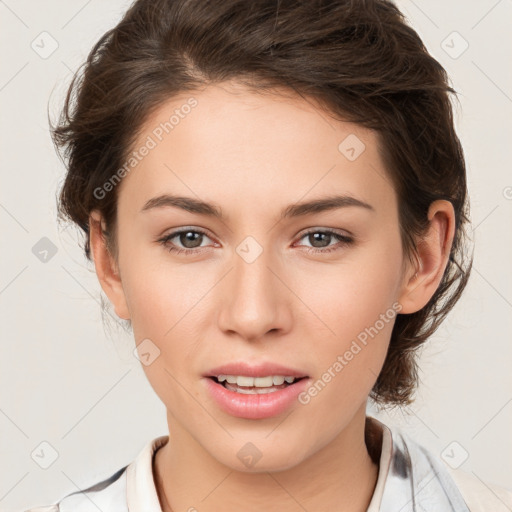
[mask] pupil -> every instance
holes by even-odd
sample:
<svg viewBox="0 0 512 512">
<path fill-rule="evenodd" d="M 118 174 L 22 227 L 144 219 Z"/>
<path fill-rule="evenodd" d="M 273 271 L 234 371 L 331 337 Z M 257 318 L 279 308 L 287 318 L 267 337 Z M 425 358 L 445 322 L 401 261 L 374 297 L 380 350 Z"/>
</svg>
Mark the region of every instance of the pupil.
<svg viewBox="0 0 512 512">
<path fill-rule="evenodd" d="M 191 231 L 187 232 L 185 232 L 181 234 L 180 238 L 180 242 L 187 248 L 194 248 L 199 246 L 201 244 L 194 244 L 202 235 L 199 233 Z M 189 244 L 192 243 L 192 245 Z"/>
<path fill-rule="evenodd" d="M 324 243 L 320 245 L 316 245 L 313 243 L 311 244 L 315 247 L 324 247 L 329 245 L 331 235 L 326 233 L 313 233 L 309 235 L 312 236 L 314 241 L 316 242 L 318 241 L 322 242 L 323 241 Z M 323 239 L 322 241 L 321 237 L 325 237 L 324 241 Z"/>
</svg>

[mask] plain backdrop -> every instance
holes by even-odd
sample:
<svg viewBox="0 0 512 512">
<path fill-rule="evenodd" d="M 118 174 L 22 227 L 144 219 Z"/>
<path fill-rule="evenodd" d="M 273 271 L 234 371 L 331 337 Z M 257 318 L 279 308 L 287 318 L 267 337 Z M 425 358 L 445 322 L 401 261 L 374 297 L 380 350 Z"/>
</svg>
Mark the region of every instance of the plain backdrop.
<svg viewBox="0 0 512 512">
<path fill-rule="evenodd" d="M 1 146 L 0 223 L 1 227 L 0 302 L 1 313 L 0 396 L 0 509 L 7 512 L 55 502 L 66 494 L 95 483 L 130 462 L 150 439 L 168 433 L 164 408 L 149 385 L 137 359 L 133 356 L 134 340 L 120 329 L 106 330 L 102 324 L 100 285 L 78 244 L 76 228 L 59 226 L 56 219 L 56 195 L 65 171 L 52 146 L 48 130 L 47 105 L 55 117 L 73 73 L 102 34 L 116 24 L 130 3 L 125 0 L 49 0 L 42 2 L 23 0 L 0 0 L 1 42 L 0 78 Z M 405 431 L 446 462 L 475 474 L 482 482 L 511 487 L 512 477 L 512 342 L 512 175 L 511 170 L 512 56 L 511 33 L 512 5 L 511 0 L 428 0 L 398 0 L 398 4 L 431 53 L 447 70 L 461 102 L 456 105 L 456 126 L 466 154 L 475 248 L 474 271 L 463 297 L 421 355 L 421 384 L 413 407 L 380 413 L 371 408 L 369 412 Z M 41 247 L 48 251 L 46 261 L 41 260 Z"/>
</svg>

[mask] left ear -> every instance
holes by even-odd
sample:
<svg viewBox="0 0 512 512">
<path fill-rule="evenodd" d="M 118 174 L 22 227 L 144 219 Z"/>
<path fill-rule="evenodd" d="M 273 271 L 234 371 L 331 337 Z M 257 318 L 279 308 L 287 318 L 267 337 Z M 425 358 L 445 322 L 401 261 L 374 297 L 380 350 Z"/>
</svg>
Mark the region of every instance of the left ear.
<svg viewBox="0 0 512 512">
<path fill-rule="evenodd" d="M 455 215 L 452 203 L 445 200 L 436 200 L 429 206 L 428 217 L 430 224 L 426 234 L 417 243 L 417 251 L 418 255 L 416 268 L 409 270 L 405 275 L 398 301 L 402 305 L 401 314 L 413 313 L 423 308 L 429 301 L 437 289 L 441 281 L 449 259 L 455 231 Z"/>
</svg>

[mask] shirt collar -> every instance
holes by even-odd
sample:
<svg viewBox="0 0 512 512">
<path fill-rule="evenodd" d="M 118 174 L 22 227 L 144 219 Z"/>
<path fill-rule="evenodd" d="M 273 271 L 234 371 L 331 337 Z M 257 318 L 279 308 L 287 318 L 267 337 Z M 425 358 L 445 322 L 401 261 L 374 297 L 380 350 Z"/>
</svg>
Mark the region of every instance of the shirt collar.
<svg viewBox="0 0 512 512">
<path fill-rule="evenodd" d="M 170 436 L 166 435 L 157 438 L 147 443 L 137 457 L 127 468 L 127 503 L 129 512 L 162 512 L 154 480 L 153 465 L 153 458 L 156 451 L 162 446 L 168 442 Z"/>
</svg>

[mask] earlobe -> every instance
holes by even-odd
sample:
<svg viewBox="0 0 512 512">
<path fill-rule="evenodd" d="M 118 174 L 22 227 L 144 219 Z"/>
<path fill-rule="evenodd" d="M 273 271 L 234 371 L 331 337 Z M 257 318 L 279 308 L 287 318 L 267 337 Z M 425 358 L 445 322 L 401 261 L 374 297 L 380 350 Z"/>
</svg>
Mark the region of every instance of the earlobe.
<svg viewBox="0 0 512 512">
<path fill-rule="evenodd" d="M 455 215 L 453 206 L 448 200 L 437 200 L 430 205 L 428 216 L 430 224 L 426 234 L 417 243 L 417 262 L 413 269 L 408 271 L 405 276 L 399 301 L 402 306 L 401 314 L 413 313 L 423 308 L 429 301 L 436 291 L 443 277 L 449 258 L 453 241 L 455 228 Z"/>
<path fill-rule="evenodd" d="M 116 314 L 123 319 L 130 319 L 130 316 L 118 266 L 113 256 L 107 248 L 106 239 L 103 233 L 105 229 L 104 221 L 100 213 L 96 209 L 90 213 L 89 220 L 89 225 L 90 245 L 96 272 L 100 285 L 114 307 Z"/>
</svg>

